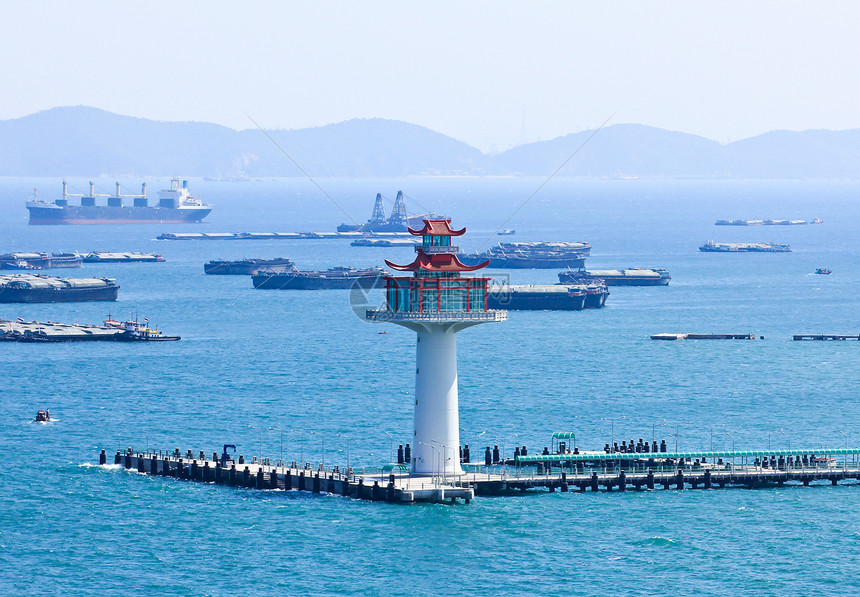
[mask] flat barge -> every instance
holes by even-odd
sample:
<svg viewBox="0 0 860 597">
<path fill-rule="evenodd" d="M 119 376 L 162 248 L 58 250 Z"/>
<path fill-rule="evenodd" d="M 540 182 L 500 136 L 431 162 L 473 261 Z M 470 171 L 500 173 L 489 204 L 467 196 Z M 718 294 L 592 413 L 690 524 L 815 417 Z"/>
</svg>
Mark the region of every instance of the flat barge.
<svg viewBox="0 0 860 597">
<path fill-rule="evenodd" d="M 491 285 L 487 296 L 488 304 L 488 309 L 523 310 L 579 310 L 603 307 L 609 294 L 605 286 L 597 284 L 589 285 Z"/>
<path fill-rule="evenodd" d="M 275 273 L 296 272 L 297 270 L 293 261 L 288 258 L 278 258 L 268 259 L 257 258 L 232 261 L 218 260 L 212 260 L 204 265 L 204 273 L 211 275 L 254 275 L 262 272 L 269 273 Z"/>
<path fill-rule="evenodd" d="M 118 322 L 107 320 L 104 326 L 69 324 L 54 322 L 40 322 L 8 321 L 0 320 L 0 341 L 33 343 L 38 342 L 65 342 L 98 341 L 134 342 L 149 341 L 177 341 L 182 339 L 178 336 L 166 336 L 156 329 L 151 331 L 146 323 L 142 324 L 136 321 Z"/>
<path fill-rule="evenodd" d="M 646 268 L 637 267 L 628 269 L 614 270 L 587 270 L 583 269 L 560 272 L 558 276 L 560 284 L 577 284 L 601 282 L 607 286 L 664 286 L 669 284 L 671 277 L 666 269 L 656 268 Z"/>
<path fill-rule="evenodd" d="M 215 232 L 185 233 L 170 233 L 161 233 L 156 240 L 329 240 L 375 238 L 391 239 L 396 238 L 411 238 L 408 232 L 379 232 L 371 234 L 359 232 L 233 232 L 219 233 Z"/>
<path fill-rule="evenodd" d="M 475 265 L 489 261 L 489 267 L 504 269 L 539 269 L 562 268 L 582 268 L 585 264 L 585 259 L 590 253 L 591 248 L 588 242 L 504 242 L 482 253 L 464 254 L 458 254 L 458 259 L 465 265 Z"/>
<path fill-rule="evenodd" d="M 162 255 L 139 252 L 104 252 L 94 251 L 83 256 L 83 262 L 88 263 L 118 263 L 141 262 L 164 262 L 165 260 Z"/>
<path fill-rule="evenodd" d="M 259 272 L 251 277 L 255 289 L 304 290 L 341 289 L 349 289 L 356 285 L 366 288 L 382 287 L 382 277 L 386 272 L 381 268 L 373 268 L 357 269 L 349 267 L 338 267 L 323 271 L 301 271 L 278 273 Z"/>
<path fill-rule="evenodd" d="M 113 278 L 59 278 L 35 274 L 16 274 L 14 275 L 0 275 L 0 303 L 35 303 L 60 302 L 113 301 L 117 299 L 119 287 Z"/>
<path fill-rule="evenodd" d="M 765 252 L 769 253 L 780 252 L 791 252 L 790 246 L 786 244 L 766 243 L 717 243 L 709 240 L 702 246 L 698 248 L 702 252 Z"/>
<path fill-rule="evenodd" d="M 671 341 L 678 340 L 753 340 L 757 338 L 753 333 L 708 333 L 704 334 L 700 333 L 660 333 L 649 336 L 651 340 L 657 340 Z"/>
<path fill-rule="evenodd" d="M 57 253 L 49 254 L 45 252 L 17 252 L 0 255 L 0 269 L 41 269 L 64 268 L 77 268 L 81 267 L 83 261 L 82 256 L 76 253 Z"/>
<path fill-rule="evenodd" d="M 793 336 L 793 341 L 805 341 L 809 340 L 820 341 L 842 341 L 851 340 L 860 341 L 860 335 L 827 334 L 798 334 Z"/>
<path fill-rule="evenodd" d="M 824 222 L 821 218 L 816 218 L 810 221 L 799 219 L 766 219 L 762 220 L 754 219 L 722 220 L 717 220 L 714 225 L 721 226 L 749 226 L 772 225 L 796 225 L 819 224 Z"/>
</svg>

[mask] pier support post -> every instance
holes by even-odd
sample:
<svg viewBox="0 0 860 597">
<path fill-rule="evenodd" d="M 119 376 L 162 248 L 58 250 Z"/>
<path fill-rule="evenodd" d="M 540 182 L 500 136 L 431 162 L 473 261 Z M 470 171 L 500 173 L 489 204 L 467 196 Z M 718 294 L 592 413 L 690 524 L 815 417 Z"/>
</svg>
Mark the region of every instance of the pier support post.
<svg viewBox="0 0 860 597">
<path fill-rule="evenodd" d="M 838 479 L 835 477 L 834 476 L 831 480 L 832 486 L 837 486 L 838 484 Z"/>
<path fill-rule="evenodd" d="M 238 476 L 235 462 L 232 463 L 229 475 L 229 484 L 234 487 L 237 483 L 237 476 Z"/>
<path fill-rule="evenodd" d="M 679 490 L 683 490 L 684 488 L 684 476 L 683 471 L 679 469 L 676 476 L 677 489 Z"/>
<path fill-rule="evenodd" d="M 364 484 L 363 479 L 361 476 L 358 481 L 357 487 L 356 496 L 359 499 L 364 499 Z"/>
<path fill-rule="evenodd" d="M 290 491 L 288 490 L 292 490 L 292 480 L 291 469 L 287 469 L 287 470 L 285 474 L 285 490 Z"/>
<path fill-rule="evenodd" d="M 249 466 L 246 465 L 243 472 L 243 486 L 248 487 L 250 486 L 250 471 Z"/>
<path fill-rule="evenodd" d="M 592 473 L 591 482 L 591 488 L 593 492 L 597 492 L 599 489 L 598 474 L 595 472 Z"/>
<path fill-rule="evenodd" d="M 623 470 L 619 472 L 618 481 L 619 487 L 619 491 L 623 491 L 622 492 L 626 490 L 626 474 Z"/>
<path fill-rule="evenodd" d="M 121 451 L 117 450 L 114 460 L 114 464 L 117 465 L 121 464 L 122 460 Z"/>
<path fill-rule="evenodd" d="M 298 485 L 298 489 L 302 491 L 306 490 L 305 483 L 306 478 L 305 476 L 305 472 L 303 469 L 299 474 Z"/>
<path fill-rule="evenodd" d="M 180 458 L 177 463 L 176 474 L 177 479 L 181 479 L 185 477 L 185 468 L 184 463 L 182 458 Z"/>
<path fill-rule="evenodd" d="M 706 469 L 704 475 L 704 488 L 707 489 L 711 489 L 712 485 L 711 475 L 711 471 L 710 469 Z"/>
<path fill-rule="evenodd" d="M 101 465 L 105 465 L 107 460 L 106 453 L 105 449 L 102 449 L 100 453 L 99 460 L 99 464 Z"/>
<path fill-rule="evenodd" d="M 561 491 L 564 492 L 568 492 L 569 488 L 567 480 L 567 476 L 565 472 L 561 472 Z"/>
<path fill-rule="evenodd" d="M 124 457 L 124 468 L 129 469 L 131 468 L 131 457 L 130 453 L 127 452 Z"/>
<path fill-rule="evenodd" d="M 312 486 L 312 493 L 320 493 L 321 489 L 320 475 L 318 471 L 313 477 Z"/>
<path fill-rule="evenodd" d="M 277 467 L 273 467 L 270 473 L 270 489 L 278 489 L 278 478 Z"/>
<path fill-rule="evenodd" d="M 215 469 L 215 484 L 220 486 L 223 482 L 223 468 L 221 462 L 217 462 Z"/>
<path fill-rule="evenodd" d="M 199 477 L 199 466 L 196 460 L 192 460 L 190 467 L 190 479 L 196 481 Z"/>
<path fill-rule="evenodd" d="M 652 490 L 655 488 L 654 475 L 653 471 L 649 470 L 646 481 L 646 485 L 648 489 Z"/>
<path fill-rule="evenodd" d="M 260 466 L 257 472 L 255 482 L 256 489 L 265 489 L 265 484 L 263 468 L 264 467 Z"/>
<path fill-rule="evenodd" d="M 152 454 L 150 461 L 150 474 L 154 475 L 158 475 L 158 458 L 156 454 Z"/>
<path fill-rule="evenodd" d="M 142 473 L 146 473 L 145 466 L 145 459 L 140 453 L 137 457 L 137 468 L 138 472 Z"/>
</svg>

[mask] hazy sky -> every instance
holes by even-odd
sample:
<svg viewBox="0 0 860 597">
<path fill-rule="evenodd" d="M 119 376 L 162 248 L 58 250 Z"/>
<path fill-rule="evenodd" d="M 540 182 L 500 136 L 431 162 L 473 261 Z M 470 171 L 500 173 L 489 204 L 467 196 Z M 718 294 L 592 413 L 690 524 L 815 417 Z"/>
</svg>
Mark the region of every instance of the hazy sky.
<svg viewBox="0 0 860 597">
<path fill-rule="evenodd" d="M 252 128 L 245 112 L 266 128 L 303 128 L 360 117 L 392 118 L 423 125 L 488 151 L 597 126 L 614 113 L 612 123 L 635 122 L 697 134 L 725 142 L 775 129 L 860 128 L 860 34 L 860 2 L 611 2 L 320 2 L 87 2 L 72 2 L 6 2 L 0 22 L 0 119 L 14 118 L 51 107 L 80 104 L 151 119 L 211 121 L 237 129 Z"/>
</svg>

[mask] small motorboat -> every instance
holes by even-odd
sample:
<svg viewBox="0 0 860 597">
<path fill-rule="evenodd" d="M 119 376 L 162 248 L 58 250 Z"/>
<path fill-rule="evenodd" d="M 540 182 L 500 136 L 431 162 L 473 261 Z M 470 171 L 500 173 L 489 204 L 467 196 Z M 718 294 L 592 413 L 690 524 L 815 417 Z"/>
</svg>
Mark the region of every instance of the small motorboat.
<svg viewBox="0 0 860 597">
<path fill-rule="evenodd" d="M 512 235 L 516 233 L 516 229 L 504 229 L 504 230 L 497 232 L 497 235 L 501 235 L 503 236 L 508 235 Z"/>
<path fill-rule="evenodd" d="M 48 410 L 38 410 L 35 420 L 37 422 L 48 422 L 51 420 L 50 415 Z"/>
<path fill-rule="evenodd" d="M 813 273 L 820 275 L 828 275 L 832 273 L 832 270 L 825 268 L 817 268 L 815 272 Z"/>
</svg>

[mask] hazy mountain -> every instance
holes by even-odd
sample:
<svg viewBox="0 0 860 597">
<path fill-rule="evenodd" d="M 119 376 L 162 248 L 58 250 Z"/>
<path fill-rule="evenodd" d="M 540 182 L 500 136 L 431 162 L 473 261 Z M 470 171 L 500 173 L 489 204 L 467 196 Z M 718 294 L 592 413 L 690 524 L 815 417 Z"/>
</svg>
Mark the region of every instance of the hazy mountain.
<svg viewBox="0 0 860 597">
<path fill-rule="evenodd" d="M 526 144 L 490 157 L 464 143 L 420 126 L 386 119 L 357 119 L 310 129 L 262 131 L 254 129 L 238 131 L 223 126 L 198 122 L 164 122 L 124 116 L 93 108 L 80 106 L 50 109 L 17 119 L 0 121 L 0 176 L 166 176 L 171 175 L 221 177 L 304 176 L 288 155 L 310 176 L 397 176 L 423 174 L 514 174 L 548 176 L 567 161 L 558 174 L 599 177 L 639 176 L 644 177 L 860 177 L 860 130 L 835 131 L 815 130 L 800 132 L 776 131 L 724 145 L 702 137 L 634 124 L 609 125 L 588 140 L 594 131 L 574 133 L 551 140 Z"/>
</svg>

